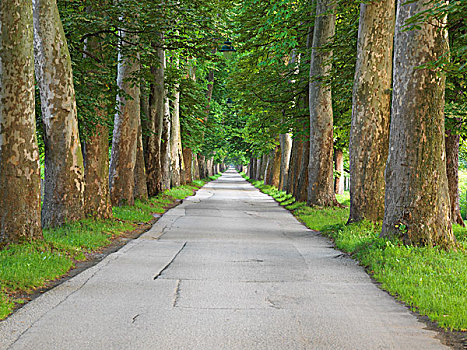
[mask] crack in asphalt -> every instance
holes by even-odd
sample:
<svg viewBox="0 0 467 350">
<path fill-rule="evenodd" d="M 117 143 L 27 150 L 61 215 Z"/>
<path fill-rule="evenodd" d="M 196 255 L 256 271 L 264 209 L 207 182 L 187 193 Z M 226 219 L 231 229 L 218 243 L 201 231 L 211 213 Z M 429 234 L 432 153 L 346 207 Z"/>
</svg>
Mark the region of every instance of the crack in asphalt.
<svg viewBox="0 0 467 350">
<path fill-rule="evenodd" d="M 185 241 L 181 248 L 178 251 L 168 263 L 154 276 L 153 280 L 157 280 L 162 274 L 174 261 L 185 247 L 186 247 L 187 243 L 186 241 Z"/>
</svg>

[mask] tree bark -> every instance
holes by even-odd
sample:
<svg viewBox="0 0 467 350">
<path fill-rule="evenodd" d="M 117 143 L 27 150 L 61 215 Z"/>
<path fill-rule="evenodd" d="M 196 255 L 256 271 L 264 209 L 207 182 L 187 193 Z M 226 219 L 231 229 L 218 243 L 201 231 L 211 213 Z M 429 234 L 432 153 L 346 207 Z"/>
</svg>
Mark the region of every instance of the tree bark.
<svg viewBox="0 0 467 350">
<path fill-rule="evenodd" d="M 389 155 L 386 170 L 385 212 L 382 233 L 383 237 L 396 236 L 401 237 L 406 244 L 449 247 L 455 243 L 450 216 L 450 204 L 446 171 L 445 154 L 444 101 L 445 79 L 441 72 L 429 69 L 419 69 L 420 66 L 438 59 L 447 53 L 447 32 L 441 28 L 443 23 L 422 23 L 420 29 L 405 32 L 404 25 L 408 18 L 422 11 L 428 10 L 434 5 L 430 3 L 426 4 L 420 1 L 404 5 L 404 0 L 398 0 L 394 48 L 395 48 L 393 82 L 392 117 L 390 130 Z"/>
<path fill-rule="evenodd" d="M 31 1 L 4 1 L 0 2 L 0 25 L 2 29 L 0 33 L 0 247 L 10 244 L 42 238 L 40 210 L 40 184 L 39 153 L 36 134 L 34 87 L 33 25 Z"/>
<path fill-rule="evenodd" d="M 349 222 L 355 222 L 365 219 L 373 221 L 381 221 L 384 215 L 384 200 L 385 186 L 384 173 L 388 152 L 391 99 L 391 84 L 393 44 L 395 16 L 395 0 L 383 0 L 360 4 L 359 36 L 358 40 L 356 72 L 354 82 L 352 116 L 350 139 L 350 213 Z"/>
<path fill-rule="evenodd" d="M 197 154 L 193 154 L 193 158 L 192 169 L 193 180 L 198 180 L 200 179 L 199 168 L 198 160 L 198 156 Z"/>
<path fill-rule="evenodd" d="M 303 146 L 301 160 L 300 171 L 298 176 L 296 192 L 293 196 L 299 201 L 306 201 L 308 196 L 308 185 L 309 181 L 308 172 L 308 168 L 310 153 L 310 143 L 307 136 L 303 143 Z"/>
<path fill-rule="evenodd" d="M 451 132 L 447 130 L 445 139 L 446 159 L 446 167 L 449 191 L 451 214 L 451 218 L 452 222 L 460 225 L 465 227 L 465 225 L 460 212 L 459 193 L 459 179 L 458 175 L 459 155 L 459 148 L 460 136 Z"/>
<path fill-rule="evenodd" d="M 281 157 L 281 148 L 279 144 L 274 151 L 274 155 L 273 162 L 271 180 L 271 185 L 277 188 L 279 188 L 280 177 Z"/>
<path fill-rule="evenodd" d="M 279 189 L 283 191 L 287 191 L 287 182 L 289 169 L 289 165 L 291 156 L 292 144 L 292 139 L 290 133 L 282 134 L 280 136 L 281 160 L 280 171 Z"/>
<path fill-rule="evenodd" d="M 265 171 L 266 173 L 268 159 L 267 154 L 263 154 L 261 158 L 261 167 L 259 171 L 260 171 L 259 178 L 260 180 L 264 180 L 265 176 Z"/>
<path fill-rule="evenodd" d="M 335 193 L 341 195 L 344 193 L 344 166 L 343 153 L 342 149 L 336 149 L 334 153 L 334 160 L 336 173 L 337 171 L 339 175 L 335 177 Z"/>
<path fill-rule="evenodd" d="M 114 123 L 109 177 L 111 200 L 113 205 L 134 205 L 134 170 L 136 162 L 138 128 L 140 116 L 140 86 L 129 80 L 139 71 L 140 65 L 137 59 L 131 57 L 119 50 L 118 65 L 117 85 L 125 94 L 117 96 L 117 112 L 115 116 Z M 122 43 L 119 45 L 126 45 Z"/>
<path fill-rule="evenodd" d="M 136 158 L 134 172 L 134 181 L 135 179 L 134 188 L 134 198 L 139 200 L 146 201 L 148 198 L 148 194 L 147 183 L 145 162 L 143 146 L 142 131 L 142 126 L 141 119 L 139 119 L 138 122 L 137 147 L 136 152 Z"/>
<path fill-rule="evenodd" d="M 108 127 L 99 123 L 87 141 L 86 139 L 84 150 L 85 158 L 85 214 L 100 219 L 106 219 L 112 217 L 112 209 L 110 199 L 110 194 L 108 178 L 109 170 L 109 163 L 108 154 L 109 150 L 108 133 Z"/>
<path fill-rule="evenodd" d="M 45 145 L 45 168 L 44 197 L 42 211 L 42 227 L 48 227 L 60 226 L 65 223 L 81 219 L 84 215 L 84 165 L 78 129 L 77 113 L 71 61 L 63 28 L 55 0 L 33 0 L 35 58 L 36 76 L 40 92 L 42 116 L 45 129 L 44 141 Z"/>
<path fill-rule="evenodd" d="M 176 84 L 174 88 L 175 89 L 174 94 L 173 108 L 172 119 L 172 124 L 170 141 L 171 159 L 171 180 L 172 186 L 179 186 L 183 182 L 181 174 L 184 170 L 184 163 L 183 158 L 181 138 L 180 117 L 180 97 L 179 84 Z"/>
<path fill-rule="evenodd" d="M 190 183 L 193 181 L 192 168 L 193 154 L 191 149 L 189 148 L 184 148 L 183 151 L 184 167 L 185 183 Z"/>
<path fill-rule="evenodd" d="M 309 90 L 310 120 L 310 156 L 308 170 L 309 181 L 307 201 L 309 205 L 330 206 L 337 204 L 335 197 L 333 185 L 333 116 L 331 91 L 330 87 L 324 84 L 322 80 L 328 75 L 331 68 L 330 60 L 332 56 L 332 51 L 322 49 L 331 39 L 335 32 L 335 13 L 336 3 L 332 0 L 317 0 L 317 6 L 314 30 L 310 70 L 311 81 Z"/>
<path fill-rule="evenodd" d="M 148 128 L 149 133 L 146 152 L 146 170 L 148 193 L 151 197 L 156 195 L 162 190 L 161 181 L 161 141 L 164 110 L 164 81 L 165 71 L 164 67 L 165 57 L 165 51 L 161 48 L 157 49 L 159 59 L 158 66 L 151 66 L 151 73 L 154 80 L 150 86 L 149 105 L 149 113 Z"/>
<path fill-rule="evenodd" d="M 171 181 L 171 167 L 170 169 L 171 161 L 170 157 L 171 153 L 170 146 L 171 123 L 171 119 L 169 102 L 168 95 L 167 91 L 165 91 L 164 101 L 164 105 L 163 124 L 161 138 L 161 187 L 162 191 L 170 189 Z"/>
</svg>

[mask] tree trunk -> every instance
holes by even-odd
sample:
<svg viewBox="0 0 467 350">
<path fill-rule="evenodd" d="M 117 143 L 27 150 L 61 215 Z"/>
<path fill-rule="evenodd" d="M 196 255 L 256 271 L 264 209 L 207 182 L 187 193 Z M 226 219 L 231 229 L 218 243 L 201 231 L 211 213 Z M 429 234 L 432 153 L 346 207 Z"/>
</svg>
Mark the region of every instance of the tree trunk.
<svg viewBox="0 0 467 350">
<path fill-rule="evenodd" d="M 78 129 L 77 113 L 71 61 L 63 28 L 55 0 L 34 0 L 33 5 L 35 58 L 36 76 L 40 91 L 42 116 L 45 129 L 44 141 L 45 145 L 45 185 L 42 213 L 42 227 L 52 227 L 83 218 L 84 214 L 84 165 Z"/>
<path fill-rule="evenodd" d="M 136 152 L 136 159 L 134 171 L 134 181 L 135 179 L 134 188 L 134 198 L 144 201 L 148 200 L 148 195 L 146 171 L 143 146 L 142 133 L 142 128 L 141 119 L 139 119 L 138 122 L 137 147 Z"/>
<path fill-rule="evenodd" d="M 167 90 L 166 92 L 165 90 L 164 105 L 163 126 L 161 138 L 161 179 L 162 191 L 170 189 L 171 181 L 171 167 L 170 169 L 171 161 L 170 157 L 171 153 L 170 146 L 171 123 L 171 119 L 169 102 Z"/>
<path fill-rule="evenodd" d="M 352 117 L 350 140 L 350 191 L 351 197 L 349 222 L 355 222 L 365 219 L 373 221 L 381 221 L 384 215 L 384 201 L 385 185 L 384 174 L 388 152 L 391 99 L 391 84 L 393 44 L 395 15 L 395 0 L 384 0 L 360 4 L 359 36 L 358 40 L 356 72 L 354 81 Z"/>
<path fill-rule="evenodd" d="M 344 168 L 343 153 L 342 149 L 336 149 L 334 155 L 335 170 L 339 175 L 335 177 L 335 193 L 341 195 L 344 193 Z"/>
<path fill-rule="evenodd" d="M 293 196 L 299 201 L 306 201 L 308 196 L 308 168 L 310 152 L 310 142 L 308 142 L 308 137 L 304 139 L 301 160 L 300 171 L 298 176 L 296 192 Z"/>
<path fill-rule="evenodd" d="M 118 65 L 117 85 L 125 94 L 117 96 L 117 112 L 115 116 L 114 123 L 109 177 L 111 200 L 113 205 L 134 205 L 134 183 L 135 185 L 134 171 L 136 160 L 138 132 L 138 128 L 140 117 L 140 86 L 129 80 L 140 70 L 140 64 L 136 59 L 124 54 L 119 50 Z M 122 43 L 119 45 L 126 45 Z"/>
<path fill-rule="evenodd" d="M 261 165 L 259 177 L 260 180 L 264 180 L 265 176 L 265 174 L 267 167 L 268 158 L 267 154 L 263 154 L 261 158 Z"/>
<path fill-rule="evenodd" d="M 184 169 L 185 179 L 185 183 L 190 183 L 193 181 L 192 168 L 193 154 L 191 149 L 189 148 L 185 148 L 183 149 L 183 153 L 184 165 L 185 165 Z"/>
<path fill-rule="evenodd" d="M 184 164 L 183 159 L 181 138 L 180 119 L 180 94 L 179 87 L 178 83 L 175 87 L 173 106 L 172 121 L 171 135 L 170 139 L 171 161 L 171 182 L 173 187 L 180 186 L 181 182 L 183 182 L 181 174 L 184 169 Z"/>
<path fill-rule="evenodd" d="M 314 30 L 310 70 L 311 81 L 309 90 L 310 120 L 310 154 L 308 174 L 309 178 L 307 201 L 309 205 L 332 206 L 337 203 L 335 197 L 333 185 L 333 117 L 331 91 L 330 87 L 323 84 L 323 80 L 329 73 L 331 66 L 332 51 L 320 49 L 328 44 L 335 32 L 335 13 L 336 3 L 332 0 L 317 0 L 317 6 Z"/>
<path fill-rule="evenodd" d="M 193 180 L 198 180 L 200 179 L 199 168 L 198 160 L 198 156 L 197 154 L 193 154 L 192 172 Z"/>
<path fill-rule="evenodd" d="M 271 150 L 269 153 L 267 159 L 268 157 L 266 172 L 264 182 L 264 184 L 269 185 L 273 184 L 272 183 L 273 171 L 274 160 L 275 150 Z"/>
<path fill-rule="evenodd" d="M 40 220 L 40 184 L 39 153 L 36 134 L 34 87 L 34 70 L 32 12 L 31 2 L 27 1 L 22 2 L 3 0 L 0 4 L 0 70 L 0 210 L 0 247 L 12 243 L 42 238 L 42 232 Z"/>
<path fill-rule="evenodd" d="M 408 18 L 435 5 L 419 2 L 404 4 L 404 0 L 398 0 L 395 36 L 395 54 L 393 82 L 392 115 L 389 145 L 389 155 L 386 170 L 385 214 L 383 223 L 382 236 L 397 236 L 402 238 L 405 243 L 420 245 L 450 247 L 455 243 L 450 216 L 450 205 L 445 158 L 444 98 L 445 78 L 439 71 L 418 68 L 422 65 L 438 59 L 448 52 L 446 30 L 440 30 L 442 23 L 424 23 L 419 30 L 405 31 L 404 24 Z"/>
<path fill-rule="evenodd" d="M 272 159 L 273 163 L 272 169 L 271 184 L 273 186 L 277 188 L 279 188 L 280 177 L 281 157 L 281 148 L 279 144 L 275 149 L 274 154 L 274 158 Z"/>
<path fill-rule="evenodd" d="M 286 191 L 287 193 L 292 194 L 293 194 L 293 190 L 296 179 L 296 174 L 298 157 L 299 153 L 300 143 L 298 137 L 296 137 L 292 139 L 292 141 L 291 156 L 289 166 L 289 171 L 287 176 Z"/>
<path fill-rule="evenodd" d="M 281 157 L 280 172 L 279 189 L 283 191 L 287 191 L 287 183 L 289 168 L 292 146 L 292 140 L 291 136 L 288 132 L 287 134 L 281 134 L 280 139 Z"/>
<path fill-rule="evenodd" d="M 157 195 L 161 190 L 161 140 L 164 110 L 164 79 L 165 71 L 164 67 L 165 57 L 164 49 L 158 48 L 157 51 L 159 59 L 158 66 L 151 66 L 151 73 L 154 80 L 150 87 L 149 104 L 149 113 L 148 128 L 149 133 L 146 152 L 146 170 L 148 193 L 150 197 Z"/>
<path fill-rule="evenodd" d="M 110 200 L 109 181 L 108 183 L 109 166 L 108 151 L 109 153 L 108 131 L 108 127 L 99 123 L 88 140 L 86 140 L 84 149 L 85 159 L 85 214 L 100 219 L 106 219 L 112 217 L 112 209 Z"/>
<path fill-rule="evenodd" d="M 459 195 L 459 179 L 458 175 L 459 155 L 459 148 L 460 136 L 447 131 L 445 139 L 446 159 L 446 165 L 450 202 L 451 214 L 451 218 L 452 222 L 461 225 L 465 227 L 465 225 L 460 212 Z"/>
</svg>

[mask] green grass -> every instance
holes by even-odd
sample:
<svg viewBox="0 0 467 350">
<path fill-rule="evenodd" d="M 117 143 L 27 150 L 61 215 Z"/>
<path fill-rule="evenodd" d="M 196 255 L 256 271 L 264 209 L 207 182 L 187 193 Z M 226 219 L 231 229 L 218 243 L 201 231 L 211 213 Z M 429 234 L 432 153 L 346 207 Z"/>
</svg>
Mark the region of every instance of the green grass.
<svg viewBox="0 0 467 350">
<path fill-rule="evenodd" d="M 65 274 L 74 266 L 76 261 L 86 260 L 86 253 L 97 251 L 110 244 L 113 238 L 126 232 L 134 230 L 137 224 L 149 222 L 154 218 L 153 213 L 163 213 L 170 204 L 193 194 L 193 191 L 203 186 L 207 181 L 197 180 L 193 184 L 180 186 L 166 191 L 146 201 L 136 201 L 134 206 L 113 207 L 113 219 L 103 220 L 86 219 L 57 228 L 43 230 L 44 240 L 28 243 L 11 245 L 0 251 L 0 320 L 8 316 L 16 305 L 25 302 L 15 296 L 19 293 L 30 293 L 37 289 L 45 286 L 48 281 L 54 280 Z M 211 177 L 215 179 L 221 175 Z"/>
<path fill-rule="evenodd" d="M 460 204 L 461 214 L 464 219 L 467 219 L 467 169 L 459 169 L 459 184 Z"/>
<path fill-rule="evenodd" d="M 305 225 L 311 229 L 319 231 L 333 240 L 337 248 L 348 253 L 362 265 L 366 267 L 368 272 L 380 283 L 382 288 L 388 291 L 394 296 L 419 313 L 427 316 L 443 328 L 454 330 L 467 330 L 467 256 L 466 252 L 467 244 L 467 229 L 455 224 L 454 231 L 460 247 L 456 250 L 448 251 L 436 248 L 416 247 L 404 245 L 399 240 L 390 240 L 379 238 L 381 229 L 380 225 L 367 222 L 363 222 L 346 225 L 349 214 L 349 208 L 329 208 L 307 207 L 305 203 L 296 203 L 287 206 Z M 260 182 L 252 181 L 254 185 L 264 192 L 270 194 L 274 197 L 283 195 Z M 349 204 L 349 194 L 337 196 L 338 201 L 345 206 Z"/>
</svg>

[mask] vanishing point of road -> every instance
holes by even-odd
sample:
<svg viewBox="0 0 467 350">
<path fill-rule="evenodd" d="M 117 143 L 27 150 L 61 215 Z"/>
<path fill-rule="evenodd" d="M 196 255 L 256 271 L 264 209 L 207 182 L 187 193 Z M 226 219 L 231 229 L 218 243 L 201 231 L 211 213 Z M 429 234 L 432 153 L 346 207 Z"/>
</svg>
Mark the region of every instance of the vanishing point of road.
<svg viewBox="0 0 467 350">
<path fill-rule="evenodd" d="M 377 287 L 357 263 L 334 249 L 330 241 L 299 223 L 289 212 L 245 181 L 233 169 L 229 169 L 223 176 L 205 186 L 178 206 L 170 210 L 147 232 L 97 264 L 35 299 L 0 324 L 0 349 L 152 349 L 156 350 L 189 349 L 209 350 L 356 349 L 447 349 L 437 338 L 437 333 L 429 330 L 405 307 Z"/>
</svg>

